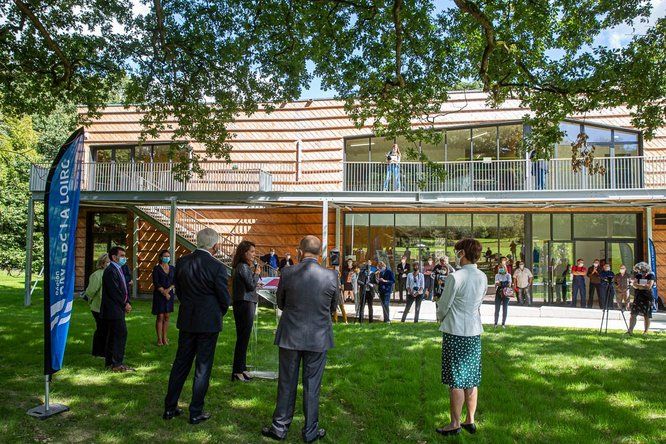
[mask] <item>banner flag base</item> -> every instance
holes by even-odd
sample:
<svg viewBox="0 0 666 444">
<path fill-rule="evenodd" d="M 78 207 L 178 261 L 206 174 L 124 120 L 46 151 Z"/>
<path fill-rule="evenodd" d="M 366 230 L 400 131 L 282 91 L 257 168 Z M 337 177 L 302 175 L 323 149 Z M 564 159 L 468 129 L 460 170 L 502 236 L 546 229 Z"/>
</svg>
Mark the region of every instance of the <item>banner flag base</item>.
<svg viewBox="0 0 666 444">
<path fill-rule="evenodd" d="M 44 420 L 50 417 L 70 410 L 68 406 L 61 404 L 50 404 L 47 411 L 46 405 L 41 405 L 33 408 L 27 411 L 27 414 L 35 418 L 42 420 Z"/>
</svg>

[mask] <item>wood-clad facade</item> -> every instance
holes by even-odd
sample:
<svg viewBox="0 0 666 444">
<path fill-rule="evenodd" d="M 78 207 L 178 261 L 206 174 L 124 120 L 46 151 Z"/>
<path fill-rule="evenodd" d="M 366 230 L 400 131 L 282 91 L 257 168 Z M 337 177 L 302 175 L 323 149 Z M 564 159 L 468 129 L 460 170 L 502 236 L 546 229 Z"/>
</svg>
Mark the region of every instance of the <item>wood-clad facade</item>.
<svg viewBox="0 0 666 444">
<path fill-rule="evenodd" d="M 351 138 L 372 135 L 370 122 L 358 128 L 348 117 L 341 102 L 333 100 L 315 100 L 280 104 L 270 113 L 262 109 L 250 116 L 240 116 L 228 126 L 232 137 L 231 167 L 240 169 L 257 168 L 271 173 L 273 192 L 288 192 L 304 190 L 315 192 L 343 191 L 344 179 L 345 141 Z M 209 225 L 236 243 L 243 239 L 254 241 L 261 253 L 274 246 L 281 257 L 286 252 L 296 255 L 296 245 L 304 234 L 322 234 L 322 207 L 296 202 L 279 206 L 260 203 L 224 208 L 217 206 L 197 206 L 197 211 Z M 410 213 L 421 212 L 454 214 L 461 211 L 498 214 L 521 213 L 527 214 L 550 213 L 590 213 L 601 211 L 592 199 L 588 202 L 545 208 L 537 203 L 519 202 L 510 208 L 467 205 L 421 207 L 417 204 L 410 208 L 390 202 L 372 203 L 359 207 L 331 207 L 328 212 L 328 247 L 345 249 L 346 215 L 353 213 Z M 144 293 L 151 290 L 150 274 L 159 251 L 169 247 L 168 236 L 143 219 L 134 228 L 134 217 L 125 207 L 109 208 L 86 207 L 83 203 L 77 235 L 77 287 L 84 286 L 87 270 L 86 261 L 91 261 L 88 212 L 119 211 L 127 213 L 126 244 L 130 250 L 137 247 L 139 288 Z M 520 121 L 530 110 L 521 107 L 519 101 L 509 100 L 497 109 L 487 107 L 485 94 L 478 92 L 454 93 L 435 120 L 436 127 L 445 128 Z M 141 114 L 134 110 L 116 106 L 110 106 L 86 126 L 86 162 L 97 161 L 96 154 L 99 150 L 139 146 Z M 637 258 L 645 258 L 648 223 L 652 229 L 659 267 L 666 267 L 666 226 L 654 221 L 666 211 L 655 205 L 651 219 L 647 218 L 646 207 L 626 203 L 602 210 L 614 213 L 635 213 L 642 226 L 637 237 Z M 570 118 L 578 121 L 610 127 L 632 129 L 629 109 L 617 107 Z M 646 156 L 666 156 L 666 128 L 660 128 L 653 140 L 641 141 L 642 154 Z M 143 144 L 169 143 L 174 129 L 168 129 Z M 193 151 L 201 153 L 205 149 L 195 141 L 182 141 L 188 143 Z M 659 280 L 660 294 L 666 294 L 666 281 Z M 188 248 L 179 244 L 177 255 L 186 254 Z M 138 230 L 138 244 L 133 246 L 133 231 Z"/>
</svg>

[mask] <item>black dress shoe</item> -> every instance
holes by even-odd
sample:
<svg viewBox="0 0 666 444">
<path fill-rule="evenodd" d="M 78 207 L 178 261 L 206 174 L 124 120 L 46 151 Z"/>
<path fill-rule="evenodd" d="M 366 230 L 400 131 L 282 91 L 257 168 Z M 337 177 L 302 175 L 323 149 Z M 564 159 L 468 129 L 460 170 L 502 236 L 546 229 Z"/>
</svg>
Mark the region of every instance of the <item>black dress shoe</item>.
<svg viewBox="0 0 666 444">
<path fill-rule="evenodd" d="M 166 420 L 170 420 L 183 414 L 183 409 L 177 408 L 174 410 L 165 410 L 163 415 L 163 419 Z"/>
<path fill-rule="evenodd" d="M 326 434 L 326 433 L 325 429 L 321 428 L 319 430 L 318 428 L 317 434 L 311 439 L 305 439 L 305 436 L 304 438 L 304 442 L 309 443 L 311 443 L 323 438 Z"/>
<path fill-rule="evenodd" d="M 211 414 L 206 412 L 202 412 L 202 413 L 194 417 L 190 417 L 189 422 L 191 424 L 195 425 L 207 420 L 211 418 Z"/>
<path fill-rule="evenodd" d="M 452 436 L 457 435 L 461 433 L 462 429 L 461 427 L 460 427 L 456 429 L 446 430 L 443 428 L 438 428 L 436 429 L 437 433 L 438 433 L 444 436 Z"/>
<path fill-rule="evenodd" d="M 461 426 L 464 429 L 471 434 L 472 434 L 476 433 L 477 429 L 477 428 L 475 423 L 462 423 Z"/>
<path fill-rule="evenodd" d="M 232 374 L 231 379 L 232 382 L 238 381 L 246 383 L 250 381 L 250 380 L 245 378 L 245 376 L 241 377 L 236 374 Z"/>
<path fill-rule="evenodd" d="M 263 436 L 277 441 L 281 441 L 286 439 L 286 436 L 282 437 L 278 435 L 273 431 L 272 427 L 267 426 L 262 428 L 261 433 Z"/>
</svg>

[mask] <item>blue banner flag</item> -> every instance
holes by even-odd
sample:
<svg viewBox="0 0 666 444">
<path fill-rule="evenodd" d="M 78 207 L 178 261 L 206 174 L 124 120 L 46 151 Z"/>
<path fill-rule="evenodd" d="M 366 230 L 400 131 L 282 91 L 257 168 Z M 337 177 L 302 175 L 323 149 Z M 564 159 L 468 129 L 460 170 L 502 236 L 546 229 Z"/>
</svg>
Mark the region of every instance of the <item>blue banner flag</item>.
<svg viewBox="0 0 666 444">
<path fill-rule="evenodd" d="M 650 263 L 652 271 L 656 280 L 657 276 L 657 263 L 656 252 L 653 240 L 648 238 L 648 244 Z M 654 285 L 652 290 L 653 294 L 653 298 L 656 304 L 658 298 L 658 294 L 657 285 Z"/>
<path fill-rule="evenodd" d="M 74 298 L 75 266 L 75 237 L 79 208 L 84 132 L 82 127 L 71 135 L 61 148 L 50 169 L 46 183 L 44 199 L 45 235 L 44 327 L 45 335 L 45 356 L 44 369 L 45 375 L 50 375 L 61 369 L 63 360 Z"/>
</svg>

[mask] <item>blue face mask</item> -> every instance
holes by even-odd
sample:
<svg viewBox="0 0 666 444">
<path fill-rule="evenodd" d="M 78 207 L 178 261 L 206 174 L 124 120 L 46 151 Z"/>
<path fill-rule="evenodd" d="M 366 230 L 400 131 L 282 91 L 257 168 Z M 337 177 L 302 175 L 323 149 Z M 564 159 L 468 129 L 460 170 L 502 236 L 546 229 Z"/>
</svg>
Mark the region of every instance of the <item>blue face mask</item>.
<svg viewBox="0 0 666 444">
<path fill-rule="evenodd" d="M 170 261 L 170 257 L 162 257 L 162 261 L 163 263 L 167 263 L 167 265 Z"/>
<path fill-rule="evenodd" d="M 120 259 L 119 257 L 118 263 L 120 266 L 124 266 L 126 264 L 127 260 L 127 258 L 125 257 L 121 257 Z"/>
<path fill-rule="evenodd" d="M 504 269 L 500 269 L 499 272 L 499 274 L 505 274 L 506 272 L 506 270 Z"/>
</svg>

